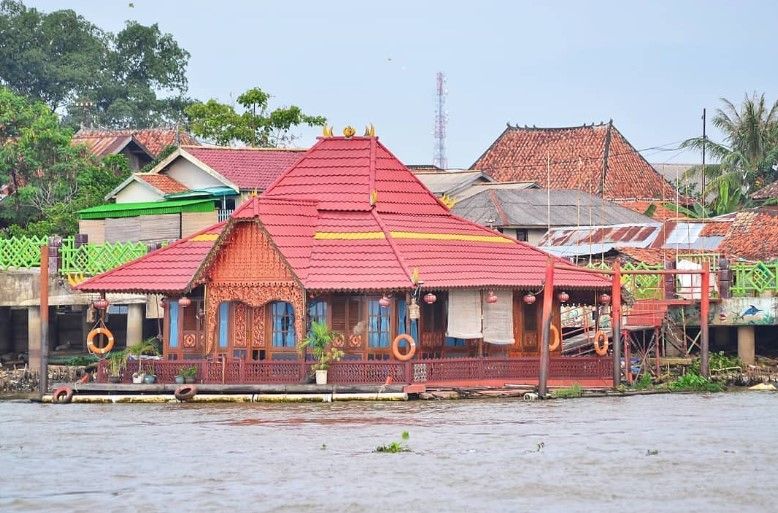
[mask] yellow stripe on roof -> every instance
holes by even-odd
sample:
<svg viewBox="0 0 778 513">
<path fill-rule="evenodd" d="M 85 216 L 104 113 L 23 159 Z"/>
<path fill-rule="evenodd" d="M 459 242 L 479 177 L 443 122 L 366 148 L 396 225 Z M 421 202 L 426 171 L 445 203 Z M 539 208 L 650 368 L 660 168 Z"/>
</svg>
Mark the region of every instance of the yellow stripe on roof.
<svg viewBox="0 0 778 513">
<path fill-rule="evenodd" d="M 413 232 L 403 231 L 390 231 L 392 238 L 403 239 L 428 240 L 455 241 L 499 243 L 505 243 L 510 244 L 514 242 L 510 239 L 497 235 L 477 235 L 467 234 L 445 233 Z M 371 231 L 369 232 L 316 232 L 314 238 L 318 240 L 374 240 L 385 239 L 385 234 L 382 232 Z"/>
<path fill-rule="evenodd" d="M 204 233 L 206 234 L 201 234 L 196 236 L 191 239 L 190 240 L 194 242 L 212 242 L 218 239 L 219 235 L 220 234 Z"/>
</svg>

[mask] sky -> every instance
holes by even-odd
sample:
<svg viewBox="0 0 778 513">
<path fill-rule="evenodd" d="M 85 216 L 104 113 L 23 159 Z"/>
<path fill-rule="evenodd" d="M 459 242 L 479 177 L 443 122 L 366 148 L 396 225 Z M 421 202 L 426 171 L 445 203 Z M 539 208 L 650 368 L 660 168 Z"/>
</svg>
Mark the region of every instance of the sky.
<svg viewBox="0 0 778 513">
<path fill-rule="evenodd" d="M 348 124 L 361 131 L 372 122 L 382 142 L 406 164 L 432 163 L 436 72 L 447 74 L 447 155 L 450 168 L 470 167 L 509 123 L 542 127 L 570 126 L 613 120 L 616 127 L 641 151 L 650 162 L 698 163 L 700 154 L 676 149 L 680 141 L 701 134 L 703 107 L 712 115 L 723 97 L 739 103 L 747 92 L 764 92 L 770 102 L 778 100 L 778 41 L 775 37 L 778 3 L 774 1 L 459 1 L 332 1 L 140 0 L 124 1 L 108 0 L 26 1 L 26 5 L 46 11 L 71 8 L 105 30 L 118 31 L 129 18 L 145 24 L 157 23 L 191 54 L 188 71 L 190 97 L 230 102 L 248 88 L 258 86 L 274 96 L 274 106 L 297 104 L 307 113 L 325 115 L 337 134 Z M 297 130 L 299 147 L 313 145 L 320 129 Z M 720 136 L 709 124 L 709 136 L 715 140 Z"/>
</svg>

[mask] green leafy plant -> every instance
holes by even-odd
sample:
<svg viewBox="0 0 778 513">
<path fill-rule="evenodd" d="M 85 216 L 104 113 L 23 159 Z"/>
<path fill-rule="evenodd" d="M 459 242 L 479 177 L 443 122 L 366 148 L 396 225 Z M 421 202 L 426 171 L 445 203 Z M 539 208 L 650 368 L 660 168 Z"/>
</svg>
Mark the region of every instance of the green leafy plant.
<svg viewBox="0 0 778 513">
<path fill-rule="evenodd" d="M 195 378 L 197 374 L 197 370 L 198 370 L 196 366 L 188 366 L 190 367 L 185 367 L 180 370 L 178 374 L 178 375 L 183 377 L 186 378 Z"/>
<path fill-rule="evenodd" d="M 404 431 L 401 435 L 401 441 L 394 441 L 388 444 L 377 446 L 374 452 L 381 453 L 392 453 L 411 452 L 411 449 L 408 447 L 407 442 L 409 440 L 410 436 L 408 431 Z"/>
<path fill-rule="evenodd" d="M 310 349 L 312 354 L 318 362 L 311 367 L 315 370 L 327 370 L 331 362 L 338 361 L 343 357 L 344 353 L 337 348 L 332 347 L 332 343 L 339 334 L 328 327 L 326 323 L 322 322 L 313 322 L 308 336 L 298 344 L 298 349 L 303 352 L 307 349 Z"/>
<path fill-rule="evenodd" d="M 709 368 L 711 372 L 716 372 L 726 370 L 732 370 L 743 367 L 743 362 L 737 356 L 729 356 L 722 351 L 715 353 L 711 353 L 709 357 Z M 700 358 L 696 358 L 688 368 L 689 372 L 696 374 L 700 374 L 700 368 L 701 362 Z"/>
<path fill-rule="evenodd" d="M 635 390 L 645 390 L 653 387 L 653 382 L 651 374 L 647 372 L 645 372 L 633 383 L 632 388 Z"/>
<path fill-rule="evenodd" d="M 552 391 L 552 396 L 555 398 L 572 398 L 581 397 L 583 394 L 583 389 L 581 385 L 576 382 L 569 387 L 562 388 Z"/>
<path fill-rule="evenodd" d="M 109 354 L 107 358 L 108 368 L 108 372 L 110 376 L 117 377 L 121 376 L 122 371 L 126 368 L 127 364 L 127 355 L 126 351 L 114 351 Z"/>
<path fill-rule="evenodd" d="M 687 373 L 679 377 L 674 381 L 668 384 L 668 389 L 676 391 L 687 391 L 710 392 L 719 392 L 723 390 L 722 385 L 711 381 L 697 373 L 693 372 L 690 369 Z"/>
<path fill-rule="evenodd" d="M 68 366 L 87 366 L 99 362 L 99 358 L 95 355 L 89 354 L 91 355 L 84 355 L 74 356 L 67 359 L 64 364 Z"/>
<path fill-rule="evenodd" d="M 151 356 L 156 356 L 160 354 L 159 342 L 156 337 L 151 337 L 147 339 L 140 341 L 127 347 L 126 352 L 127 358 L 131 356 L 138 360 L 138 369 L 142 371 L 142 361 L 141 357 L 144 355 Z M 150 368 L 144 372 L 147 374 L 153 374 L 153 369 Z"/>
</svg>

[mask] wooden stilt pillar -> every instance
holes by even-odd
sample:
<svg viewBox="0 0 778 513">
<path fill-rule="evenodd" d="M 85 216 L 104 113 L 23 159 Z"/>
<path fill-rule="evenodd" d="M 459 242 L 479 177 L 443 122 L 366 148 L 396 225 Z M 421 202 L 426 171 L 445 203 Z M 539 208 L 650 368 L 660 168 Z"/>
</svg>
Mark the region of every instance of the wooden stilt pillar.
<svg viewBox="0 0 778 513">
<path fill-rule="evenodd" d="M 613 265 L 611 304 L 611 319 L 613 350 L 612 356 L 613 358 L 613 388 L 618 387 L 621 381 L 621 274 L 620 263 L 617 259 Z"/>
<path fill-rule="evenodd" d="M 40 279 L 40 364 L 39 387 L 39 396 L 41 399 L 47 391 L 48 387 L 48 364 L 49 342 L 49 304 L 48 299 L 49 289 L 48 285 L 49 269 L 49 246 L 44 244 L 41 248 Z"/>
<path fill-rule="evenodd" d="M 544 286 L 542 316 L 542 332 L 540 354 L 539 383 L 538 392 L 540 397 L 543 398 L 547 396 L 547 386 L 550 361 L 549 343 L 552 318 L 554 279 L 554 261 L 553 257 L 548 257 Z"/>
<path fill-rule="evenodd" d="M 710 264 L 706 260 L 703 264 L 701 279 L 700 326 L 701 334 L 701 355 L 700 372 L 706 378 L 710 377 L 709 362 L 709 328 L 710 288 Z"/>
</svg>

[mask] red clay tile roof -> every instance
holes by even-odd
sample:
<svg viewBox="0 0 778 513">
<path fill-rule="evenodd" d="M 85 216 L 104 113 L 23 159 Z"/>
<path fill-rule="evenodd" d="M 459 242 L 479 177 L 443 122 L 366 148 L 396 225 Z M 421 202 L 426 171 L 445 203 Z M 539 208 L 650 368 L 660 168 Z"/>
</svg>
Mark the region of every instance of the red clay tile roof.
<svg viewBox="0 0 778 513">
<path fill-rule="evenodd" d="M 701 237 L 726 236 L 732 224 L 732 221 L 707 221 L 700 234 Z"/>
<path fill-rule="evenodd" d="M 166 175 L 147 173 L 135 173 L 134 176 L 140 180 L 144 181 L 164 194 L 170 194 L 184 192 L 188 190 L 188 188 L 179 182 Z"/>
<path fill-rule="evenodd" d="M 189 289 L 193 278 L 226 223 L 221 222 L 128 263 L 82 282 L 75 288 L 84 292 L 134 292 L 167 294 L 183 292 Z"/>
<path fill-rule="evenodd" d="M 184 151 L 191 155 L 243 190 L 264 190 L 303 155 L 304 149 L 258 148 L 197 147 L 184 147 Z"/>
<path fill-rule="evenodd" d="M 778 258 L 778 207 L 769 208 L 765 207 L 760 209 L 738 212 L 718 250 L 721 253 L 729 257 L 753 261 L 771 261 Z"/>
<path fill-rule="evenodd" d="M 373 137 L 322 138 L 300 161 L 285 173 L 262 195 L 251 198 L 237 209 L 229 223 L 260 221 L 271 235 L 274 243 L 307 290 L 369 290 L 412 289 L 415 272 L 428 288 L 475 287 L 505 287 L 536 288 L 542 285 L 548 255 L 536 248 L 450 214 L 416 178 Z M 99 286 L 117 286 L 116 274 L 125 277 L 124 287 L 133 291 L 147 287 L 159 288 L 158 280 L 168 286 L 191 287 L 196 271 L 206 259 L 206 252 L 223 250 L 221 246 L 197 247 L 197 253 L 184 251 L 192 246 L 193 242 L 184 242 L 181 249 L 164 253 L 156 252 L 116 271 L 111 271 L 82 285 L 82 290 L 100 290 Z M 568 288 L 609 288 L 610 282 L 591 273 L 559 269 L 555 278 L 556 286 Z M 175 283 L 165 277 L 170 267 L 180 270 Z M 181 254 L 183 262 L 176 262 Z"/>
<path fill-rule="evenodd" d="M 633 200 L 648 199 L 675 200 L 676 193 L 672 185 L 663 178 L 611 124 L 601 124 L 564 128 L 533 128 L 509 126 L 491 146 L 470 168 L 485 171 L 498 181 L 533 181 L 544 187 L 559 189 L 577 189 L 596 194 L 602 193 L 603 169 L 607 168 L 604 181 L 604 198 L 618 200 Z M 551 160 L 550 183 L 548 179 L 547 156 Z M 609 132 L 610 138 L 606 161 L 605 150 Z"/>
<path fill-rule="evenodd" d="M 676 211 L 670 207 L 666 206 L 662 201 L 617 201 L 618 204 L 626 208 L 645 215 L 649 208 L 653 205 L 653 212 L 649 217 L 661 221 L 673 219 L 686 219 L 687 217 L 681 213 Z"/>
<path fill-rule="evenodd" d="M 86 144 L 92 153 L 98 156 L 104 156 L 117 153 L 123 149 L 129 141 L 133 139 L 150 153 L 151 157 L 156 158 L 166 146 L 177 145 L 176 129 L 138 129 L 116 130 L 91 130 L 81 129 L 73 137 L 73 144 Z M 198 141 L 186 132 L 181 131 L 178 135 L 178 145 L 199 145 Z"/>
<path fill-rule="evenodd" d="M 753 193 L 751 197 L 757 200 L 765 200 L 769 199 L 778 198 L 778 180 L 772 183 Z"/>
</svg>

